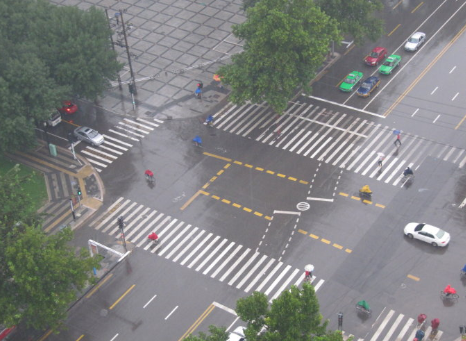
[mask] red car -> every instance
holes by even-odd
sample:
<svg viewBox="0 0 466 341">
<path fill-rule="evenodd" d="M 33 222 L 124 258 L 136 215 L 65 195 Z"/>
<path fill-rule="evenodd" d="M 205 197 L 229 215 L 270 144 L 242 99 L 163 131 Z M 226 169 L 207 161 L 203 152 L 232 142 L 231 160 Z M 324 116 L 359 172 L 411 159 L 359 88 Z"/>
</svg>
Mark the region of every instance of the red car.
<svg viewBox="0 0 466 341">
<path fill-rule="evenodd" d="M 78 106 L 70 101 L 64 101 L 63 104 L 64 104 L 63 107 L 58 109 L 59 112 L 65 114 L 73 114 L 78 110 Z"/>
<path fill-rule="evenodd" d="M 16 327 L 14 326 L 10 328 L 6 328 L 1 325 L 0 326 L 0 340 L 6 340 L 8 336 L 12 334 Z"/>
<path fill-rule="evenodd" d="M 364 61 L 367 65 L 372 66 L 376 66 L 382 61 L 383 61 L 388 53 L 387 49 L 382 47 L 375 47 L 370 54 L 365 57 Z"/>
</svg>

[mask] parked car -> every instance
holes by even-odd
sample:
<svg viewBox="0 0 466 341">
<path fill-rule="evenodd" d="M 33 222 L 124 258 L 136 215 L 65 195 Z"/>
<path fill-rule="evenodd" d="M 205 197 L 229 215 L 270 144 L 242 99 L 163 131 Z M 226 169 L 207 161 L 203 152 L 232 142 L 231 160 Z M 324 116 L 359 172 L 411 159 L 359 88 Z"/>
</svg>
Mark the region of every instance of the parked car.
<svg viewBox="0 0 466 341">
<path fill-rule="evenodd" d="M 7 328 L 2 325 L 0 325 L 0 341 L 5 341 L 9 339 L 9 336 L 12 336 L 14 331 L 15 331 L 16 327 L 17 326 L 15 326 L 8 328 Z"/>
<path fill-rule="evenodd" d="M 63 107 L 59 108 L 58 111 L 63 114 L 73 114 L 78 110 L 78 106 L 70 101 L 64 101 L 63 103 Z"/>
<path fill-rule="evenodd" d="M 450 240 L 450 234 L 442 229 L 423 223 L 417 223 L 413 222 L 407 224 L 404 229 L 404 234 L 409 238 L 419 239 L 420 240 L 428 243 L 434 246 L 439 246 L 443 247 L 447 246 Z"/>
<path fill-rule="evenodd" d="M 229 334 L 229 337 L 227 341 L 246 341 L 245 334 L 244 336 L 244 331 L 245 327 L 240 326 L 236 328 L 235 329 L 235 330 Z"/>
<path fill-rule="evenodd" d="M 357 91 L 357 95 L 361 97 L 366 97 L 370 96 L 371 92 L 377 88 L 379 86 L 380 80 L 379 78 L 375 76 L 371 76 L 364 81 L 358 89 Z"/>
<path fill-rule="evenodd" d="M 371 66 L 375 66 L 379 64 L 386 56 L 388 53 L 387 49 L 383 47 L 375 47 L 371 52 L 370 54 L 366 56 L 364 60 L 367 65 Z"/>
<path fill-rule="evenodd" d="M 360 82 L 363 77 L 363 73 L 358 71 L 354 71 L 347 75 L 345 79 L 340 85 L 339 89 L 344 92 L 349 92 L 353 90 L 356 85 L 360 83 Z"/>
<path fill-rule="evenodd" d="M 393 71 L 393 70 L 401 64 L 401 56 L 397 55 L 390 55 L 384 62 L 380 68 L 379 67 L 379 71 L 381 74 L 390 75 Z"/>
<path fill-rule="evenodd" d="M 46 122 L 48 126 L 54 127 L 58 125 L 62 120 L 60 112 L 56 111 L 55 111 L 51 113 L 50 117 Z"/>
<path fill-rule="evenodd" d="M 94 146 L 98 146 L 102 144 L 104 141 L 104 137 L 97 131 L 93 129 L 88 127 L 82 126 L 83 127 L 79 127 L 74 130 L 74 135 L 77 139 L 88 143 Z"/>
<path fill-rule="evenodd" d="M 409 38 L 404 47 L 405 50 L 408 51 L 413 52 L 418 50 L 425 41 L 426 37 L 425 33 L 421 32 L 416 32 Z"/>
</svg>

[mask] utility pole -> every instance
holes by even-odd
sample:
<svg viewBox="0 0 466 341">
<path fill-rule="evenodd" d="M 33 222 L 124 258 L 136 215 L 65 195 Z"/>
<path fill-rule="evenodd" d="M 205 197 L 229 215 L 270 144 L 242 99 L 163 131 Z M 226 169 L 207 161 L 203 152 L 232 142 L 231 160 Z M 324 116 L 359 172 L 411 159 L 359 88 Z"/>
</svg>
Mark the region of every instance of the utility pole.
<svg viewBox="0 0 466 341">
<path fill-rule="evenodd" d="M 131 81 L 133 85 L 133 88 L 134 94 L 137 94 L 137 90 L 134 73 L 132 66 L 131 59 L 127 38 L 125 20 L 124 22 L 123 14 L 122 10 L 119 10 L 120 14 L 122 27 L 122 31 L 124 36 L 125 45 L 127 54 L 129 68 L 130 68 Z"/>
<path fill-rule="evenodd" d="M 112 33 L 111 35 L 110 33 L 110 39 L 112 44 L 112 48 L 115 53 L 116 53 L 115 46 Z M 112 27 L 111 27 L 107 9 L 105 9 L 105 11 L 107 18 L 108 25 L 110 29 L 113 33 Z M 121 79 L 119 72 L 117 74 L 118 79 L 119 89 L 122 90 L 122 86 Z M 118 17 L 116 17 L 117 21 L 118 24 Z"/>
</svg>

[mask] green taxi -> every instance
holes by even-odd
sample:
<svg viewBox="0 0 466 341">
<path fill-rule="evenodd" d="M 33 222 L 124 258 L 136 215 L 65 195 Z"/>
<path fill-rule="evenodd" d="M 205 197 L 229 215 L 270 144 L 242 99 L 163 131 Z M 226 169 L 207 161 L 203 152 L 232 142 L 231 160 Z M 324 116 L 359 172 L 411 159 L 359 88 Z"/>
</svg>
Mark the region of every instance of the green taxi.
<svg viewBox="0 0 466 341">
<path fill-rule="evenodd" d="M 339 89 L 344 92 L 348 92 L 352 91 L 354 87 L 358 84 L 363 77 L 363 73 L 358 71 L 354 71 L 347 75 L 347 76 L 343 82 L 340 85 Z"/>
<path fill-rule="evenodd" d="M 396 67 L 398 67 L 401 63 L 401 56 L 397 55 L 390 55 L 384 62 L 380 68 L 379 67 L 379 72 L 382 74 L 386 75 L 390 75 Z"/>
</svg>

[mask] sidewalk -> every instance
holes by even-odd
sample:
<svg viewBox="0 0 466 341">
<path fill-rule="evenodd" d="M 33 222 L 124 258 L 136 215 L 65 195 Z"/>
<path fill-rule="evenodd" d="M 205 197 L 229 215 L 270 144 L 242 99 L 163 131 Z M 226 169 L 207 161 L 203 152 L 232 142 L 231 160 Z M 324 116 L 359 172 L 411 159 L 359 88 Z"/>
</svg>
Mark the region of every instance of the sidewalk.
<svg viewBox="0 0 466 341">
<path fill-rule="evenodd" d="M 17 162 L 28 166 L 44 174 L 48 195 L 48 201 L 44 206 L 39 209 L 39 212 L 46 214 L 43 225 L 43 230 L 49 234 L 53 234 L 68 226 L 73 230 L 78 228 L 86 219 L 99 209 L 103 202 L 104 190 L 103 184 L 98 174 L 87 160 L 78 155 L 75 161 L 72 154 L 69 150 L 57 146 L 57 157 L 51 156 L 44 141 L 38 141 L 39 145 L 35 149 L 28 152 L 24 152 L 6 153 L 7 157 Z M 77 195 L 78 185 L 82 192 L 81 199 L 79 203 Z M 71 209 L 72 202 L 76 219 L 73 219 L 73 215 Z"/>
</svg>

